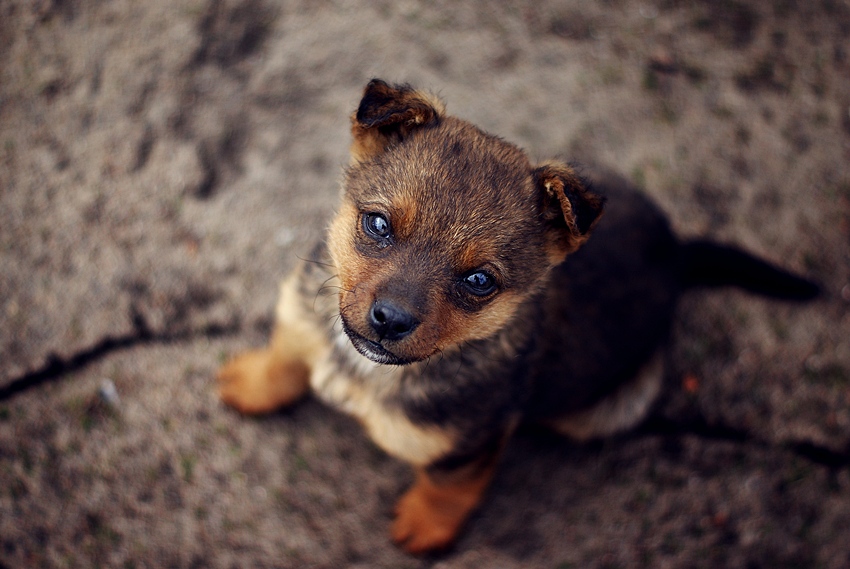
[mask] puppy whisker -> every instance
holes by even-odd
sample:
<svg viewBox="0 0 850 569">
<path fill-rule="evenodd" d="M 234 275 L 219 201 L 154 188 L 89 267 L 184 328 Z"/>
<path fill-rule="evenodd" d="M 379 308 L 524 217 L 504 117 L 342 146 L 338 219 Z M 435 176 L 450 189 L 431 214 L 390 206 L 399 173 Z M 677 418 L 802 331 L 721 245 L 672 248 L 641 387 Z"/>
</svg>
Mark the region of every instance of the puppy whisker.
<svg viewBox="0 0 850 569">
<path fill-rule="evenodd" d="M 321 261 L 314 259 L 304 258 L 298 255 L 295 256 L 299 259 L 304 262 L 314 264 L 322 267 L 333 268 L 334 264 Z"/>
</svg>

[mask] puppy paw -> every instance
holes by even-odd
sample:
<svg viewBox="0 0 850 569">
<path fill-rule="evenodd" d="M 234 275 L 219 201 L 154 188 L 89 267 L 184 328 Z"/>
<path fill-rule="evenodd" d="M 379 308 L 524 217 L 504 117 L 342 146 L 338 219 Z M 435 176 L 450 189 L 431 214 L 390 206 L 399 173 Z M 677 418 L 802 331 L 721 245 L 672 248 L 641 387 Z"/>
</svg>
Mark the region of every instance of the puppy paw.
<svg viewBox="0 0 850 569">
<path fill-rule="evenodd" d="M 451 512 L 452 508 L 440 508 L 435 505 L 427 494 L 414 487 L 405 494 L 399 501 L 396 507 L 396 516 L 391 529 L 391 536 L 393 541 L 409 553 L 419 555 L 434 551 L 443 550 L 453 543 L 466 516 L 459 512 Z"/>
<path fill-rule="evenodd" d="M 219 372 L 217 376 L 219 395 L 222 401 L 245 414 L 261 414 L 270 412 L 280 407 L 291 404 L 307 392 L 309 371 L 303 364 L 296 362 L 285 363 L 280 361 L 271 349 L 246 352 L 230 361 Z"/>
</svg>

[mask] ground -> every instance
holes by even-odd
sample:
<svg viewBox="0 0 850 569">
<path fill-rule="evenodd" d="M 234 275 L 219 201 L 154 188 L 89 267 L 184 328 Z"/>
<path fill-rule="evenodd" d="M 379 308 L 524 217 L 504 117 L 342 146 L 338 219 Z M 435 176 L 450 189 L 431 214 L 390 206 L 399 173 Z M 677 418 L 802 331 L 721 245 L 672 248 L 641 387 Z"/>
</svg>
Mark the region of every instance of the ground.
<svg viewBox="0 0 850 569">
<path fill-rule="evenodd" d="M 762 2 L 737 0 L 381 2 L 284 0 L 3 0 L 0 14 L 0 567 L 549 567 L 850 567 L 850 66 L 850 3 L 844 0 Z M 214 372 L 227 356 L 267 340 L 278 281 L 321 233 L 332 214 L 348 147 L 348 119 L 367 80 L 374 76 L 431 89 L 447 101 L 449 111 L 521 145 L 538 159 L 553 157 L 608 164 L 641 185 L 669 214 L 677 233 L 733 242 L 823 283 L 824 297 L 807 305 L 775 303 L 734 291 L 693 292 L 680 305 L 663 398 L 647 422 L 630 435 L 582 447 L 530 430 L 512 440 L 488 498 L 453 549 L 439 556 L 413 559 L 388 543 L 392 504 L 413 478 L 409 469 L 376 450 L 355 423 L 312 400 L 264 419 L 245 419 L 221 405 L 214 394 Z"/>
</svg>

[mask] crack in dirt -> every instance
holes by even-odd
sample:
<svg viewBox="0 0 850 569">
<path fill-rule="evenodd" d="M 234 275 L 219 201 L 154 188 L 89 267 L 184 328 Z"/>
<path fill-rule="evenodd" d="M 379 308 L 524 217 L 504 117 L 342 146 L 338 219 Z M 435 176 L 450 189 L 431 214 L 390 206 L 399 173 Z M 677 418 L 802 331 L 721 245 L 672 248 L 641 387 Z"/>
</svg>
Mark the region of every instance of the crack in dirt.
<svg viewBox="0 0 850 569">
<path fill-rule="evenodd" d="M 189 341 L 200 338 L 220 338 L 238 333 L 243 329 L 239 322 L 223 324 L 219 323 L 209 324 L 198 330 L 190 330 L 173 333 L 153 332 L 146 324 L 141 317 L 134 317 L 134 331 L 128 334 L 119 336 L 107 336 L 92 346 L 64 358 L 50 354 L 46 363 L 38 369 L 26 373 L 0 388 L 0 402 L 10 399 L 17 394 L 61 378 L 70 373 L 75 372 L 117 351 L 145 345 L 177 343 Z"/>
<path fill-rule="evenodd" d="M 151 331 L 140 314 L 133 317 L 134 329 L 132 333 L 120 336 L 108 336 L 92 346 L 65 358 L 52 355 L 42 367 L 14 379 L 0 389 L 0 402 L 10 399 L 17 394 L 61 378 L 68 374 L 79 370 L 117 351 L 144 345 L 177 343 L 202 338 L 219 338 L 243 332 L 243 327 L 240 322 L 226 324 L 212 323 L 198 330 L 191 330 L 173 333 L 159 333 Z M 850 467 L 850 445 L 841 451 L 807 441 L 790 441 L 775 443 L 762 439 L 744 430 L 720 423 L 711 423 L 700 413 L 687 420 L 680 421 L 660 416 L 652 416 L 628 435 L 633 437 L 654 436 L 675 439 L 690 435 L 706 440 L 724 441 L 746 446 L 754 446 L 767 449 L 784 448 L 799 457 L 834 470 Z"/>
<path fill-rule="evenodd" d="M 787 441 L 773 442 L 765 440 L 744 430 L 720 423 L 710 423 L 701 415 L 696 415 L 688 420 L 680 421 L 658 416 L 651 417 L 634 431 L 634 436 L 645 436 L 650 435 L 677 438 L 687 435 L 693 435 L 705 440 L 725 441 L 741 445 L 754 446 L 767 449 L 783 448 L 799 457 L 834 470 L 838 470 L 850 467 L 850 444 L 843 450 L 837 450 L 808 441 Z"/>
</svg>

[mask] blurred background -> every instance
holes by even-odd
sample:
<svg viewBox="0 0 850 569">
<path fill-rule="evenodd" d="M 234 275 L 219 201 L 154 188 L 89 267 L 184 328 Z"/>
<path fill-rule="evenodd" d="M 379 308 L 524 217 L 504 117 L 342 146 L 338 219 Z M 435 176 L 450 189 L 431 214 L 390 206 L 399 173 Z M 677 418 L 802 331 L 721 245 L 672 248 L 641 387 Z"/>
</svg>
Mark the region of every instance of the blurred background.
<svg viewBox="0 0 850 569">
<path fill-rule="evenodd" d="M 521 1 L 0 0 L 0 567 L 440 567 L 825 567 L 850 567 L 850 86 L 850 1 L 675 0 Z M 691 294 L 681 304 L 662 400 L 647 423 L 628 436 L 581 447 L 538 433 L 523 433 L 511 443 L 488 499 L 452 551 L 428 559 L 409 558 L 388 542 L 392 504 L 412 479 L 410 469 L 379 452 L 353 422 L 312 401 L 263 419 L 244 419 L 217 403 L 214 372 L 227 356 L 267 340 L 279 279 L 322 233 L 335 208 L 340 173 L 347 160 L 349 117 L 370 77 L 412 84 L 440 94 L 451 112 L 526 148 L 535 159 L 558 158 L 607 164 L 639 184 L 668 212 L 677 233 L 733 242 L 824 283 L 825 298 L 805 306 L 774 303 L 732 291 Z"/>
</svg>

